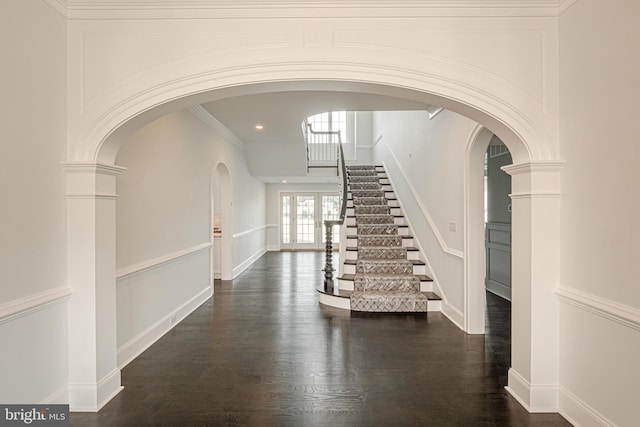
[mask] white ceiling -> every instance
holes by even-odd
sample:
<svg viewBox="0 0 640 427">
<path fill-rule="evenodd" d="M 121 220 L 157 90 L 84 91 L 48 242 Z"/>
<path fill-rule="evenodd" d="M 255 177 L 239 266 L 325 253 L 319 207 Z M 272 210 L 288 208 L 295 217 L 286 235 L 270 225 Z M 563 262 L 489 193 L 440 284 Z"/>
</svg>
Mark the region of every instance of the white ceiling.
<svg viewBox="0 0 640 427">
<path fill-rule="evenodd" d="M 399 110 L 425 110 L 430 106 L 424 103 L 390 96 L 355 92 L 329 91 L 282 91 L 232 97 L 203 104 L 202 107 L 239 138 L 247 144 L 259 143 L 264 144 L 302 144 L 301 122 L 308 116 L 328 111 L 376 111 Z M 265 127 L 262 131 L 257 131 L 254 126 L 259 123 Z"/>
</svg>

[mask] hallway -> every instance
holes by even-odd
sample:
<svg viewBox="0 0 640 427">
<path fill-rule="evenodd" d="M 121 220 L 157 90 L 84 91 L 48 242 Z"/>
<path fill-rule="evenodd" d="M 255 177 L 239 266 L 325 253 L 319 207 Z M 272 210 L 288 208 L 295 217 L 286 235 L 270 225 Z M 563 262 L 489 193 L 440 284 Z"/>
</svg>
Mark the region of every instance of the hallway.
<svg viewBox="0 0 640 427">
<path fill-rule="evenodd" d="M 414 314 L 354 315 L 319 306 L 316 294 L 324 254 L 320 252 L 269 252 L 232 282 L 216 282 L 215 296 L 122 370 L 124 390 L 98 413 L 73 413 L 70 420 L 72 426 L 142 426 L 146 425 L 181 426 L 395 426 L 418 425 L 441 426 L 564 426 L 569 424 L 558 414 L 528 414 L 504 389 L 509 363 L 509 305 L 493 295 L 488 296 L 489 316 L 486 336 L 466 335 L 440 313 Z"/>
</svg>

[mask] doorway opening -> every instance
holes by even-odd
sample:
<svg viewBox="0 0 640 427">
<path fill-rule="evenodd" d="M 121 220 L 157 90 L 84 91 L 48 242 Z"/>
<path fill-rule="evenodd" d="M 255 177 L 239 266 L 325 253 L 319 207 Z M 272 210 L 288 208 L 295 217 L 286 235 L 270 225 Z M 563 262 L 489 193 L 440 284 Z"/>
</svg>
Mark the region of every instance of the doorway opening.
<svg viewBox="0 0 640 427">
<path fill-rule="evenodd" d="M 485 231 L 485 257 L 486 261 L 485 276 L 485 284 L 486 290 L 511 302 L 511 216 L 512 208 L 510 196 L 511 192 L 511 177 L 501 168 L 512 164 L 512 158 L 507 146 L 494 134 L 485 153 L 484 170 L 484 185 L 485 207 L 484 213 Z"/>
<path fill-rule="evenodd" d="M 280 194 L 280 249 L 285 250 L 318 250 L 324 248 L 323 233 L 323 225 L 325 220 L 338 219 L 340 198 L 337 193 L 329 193 L 321 192 L 310 193 L 286 192 Z M 337 250 L 339 244 L 339 228 L 334 226 L 333 237 L 334 246 Z"/>
</svg>

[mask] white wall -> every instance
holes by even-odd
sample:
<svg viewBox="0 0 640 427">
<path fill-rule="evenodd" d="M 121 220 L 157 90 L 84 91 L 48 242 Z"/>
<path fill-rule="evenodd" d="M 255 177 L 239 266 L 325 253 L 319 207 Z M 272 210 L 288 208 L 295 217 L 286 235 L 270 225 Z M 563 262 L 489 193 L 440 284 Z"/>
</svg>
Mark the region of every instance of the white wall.
<svg viewBox="0 0 640 427">
<path fill-rule="evenodd" d="M 65 302 L 70 292 L 67 286 L 66 259 L 66 185 L 64 171 L 60 164 L 66 157 L 66 21 L 42 2 L 33 0 L 7 0 L 0 2 L 0 54 L 2 58 L 2 78 L 0 82 L 0 134 L 2 179 L 0 183 L 0 192 L 3 207 L 0 211 L 0 340 L 3 346 L 0 355 L 0 402 L 12 403 L 66 400 L 67 364 L 67 306 Z"/>
<path fill-rule="evenodd" d="M 409 112 L 378 112 L 374 114 L 373 136 L 378 141 L 374 148 L 374 157 L 376 164 L 384 163 L 418 242 L 432 268 L 432 273 L 446 299 L 445 310 L 456 322 L 460 322 L 463 304 L 463 214 L 464 154 L 471 133 L 476 123 L 458 114 L 445 110 L 430 121 L 425 111 Z M 450 221 L 455 223 L 456 231 L 450 231 Z"/>
<path fill-rule="evenodd" d="M 372 149 L 374 141 L 374 137 L 372 133 L 373 119 L 373 112 L 367 111 L 359 111 L 355 113 L 355 127 L 356 149 L 356 156 L 357 160 L 356 163 L 361 164 L 371 164 L 373 160 L 372 153 Z"/>
<path fill-rule="evenodd" d="M 226 232 L 233 232 L 233 269 L 241 269 L 266 250 L 264 183 L 249 176 L 243 152 L 236 146 L 226 141 L 212 128 L 186 109 L 163 117 L 145 126 L 132 135 L 119 152 L 116 163 L 128 169 L 118 177 L 117 228 L 117 307 L 119 366 L 125 364 L 210 296 L 210 273 L 212 232 L 211 203 L 213 169 L 222 161 L 230 172 L 233 194 L 233 229 Z"/>
<path fill-rule="evenodd" d="M 637 403 L 640 390 L 640 291 L 637 275 L 640 205 L 638 186 L 640 182 L 640 128 L 636 125 L 640 114 L 640 56 L 638 50 L 640 39 L 637 23 L 640 13 L 640 3 L 634 0 L 599 1 L 595 0 L 579 0 L 560 18 L 560 137 L 562 158 L 567 161 L 562 174 L 561 293 L 561 384 L 564 389 L 564 412 L 582 425 L 596 425 L 592 421 L 600 416 L 619 426 L 640 425 Z M 580 403 L 593 412 L 590 417 L 580 410 Z"/>
</svg>

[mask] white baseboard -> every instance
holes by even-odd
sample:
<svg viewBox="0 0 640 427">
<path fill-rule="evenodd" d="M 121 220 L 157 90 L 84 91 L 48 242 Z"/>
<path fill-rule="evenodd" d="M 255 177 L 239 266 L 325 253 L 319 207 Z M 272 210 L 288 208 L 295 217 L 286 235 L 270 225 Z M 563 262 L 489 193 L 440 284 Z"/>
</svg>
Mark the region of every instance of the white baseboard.
<svg viewBox="0 0 640 427">
<path fill-rule="evenodd" d="M 69 384 L 68 390 L 70 410 L 72 412 L 97 412 L 123 389 L 121 385 L 120 370 L 116 368 L 97 383 L 93 384 Z"/>
<path fill-rule="evenodd" d="M 267 251 L 279 251 L 281 250 L 280 245 L 276 245 L 278 244 L 274 245 L 267 245 Z"/>
<path fill-rule="evenodd" d="M 560 414 L 576 427 L 612 427 L 616 425 L 608 420 L 597 411 L 566 389 L 561 386 L 559 395 L 560 405 Z"/>
<path fill-rule="evenodd" d="M 236 267 L 233 270 L 232 277 L 235 279 L 239 275 L 258 259 L 266 253 L 267 251 L 266 247 L 260 250 L 248 258 Z"/>
<path fill-rule="evenodd" d="M 119 369 L 122 369 L 129 363 L 190 314 L 212 296 L 212 290 L 210 286 L 207 286 L 180 306 L 153 324 L 119 348 L 117 357 Z"/>
<path fill-rule="evenodd" d="M 464 323 L 464 314 L 443 299 L 441 305 L 441 312 L 452 322 L 459 328 L 464 331 L 464 327 L 462 326 Z"/>
<path fill-rule="evenodd" d="M 505 388 L 528 412 L 535 413 L 557 413 L 559 410 L 558 404 L 559 398 L 559 388 L 557 384 L 543 385 L 532 385 L 523 377 L 512 368 L 510 368 L 508 374 L 508 384 Z"/>
</svg>

